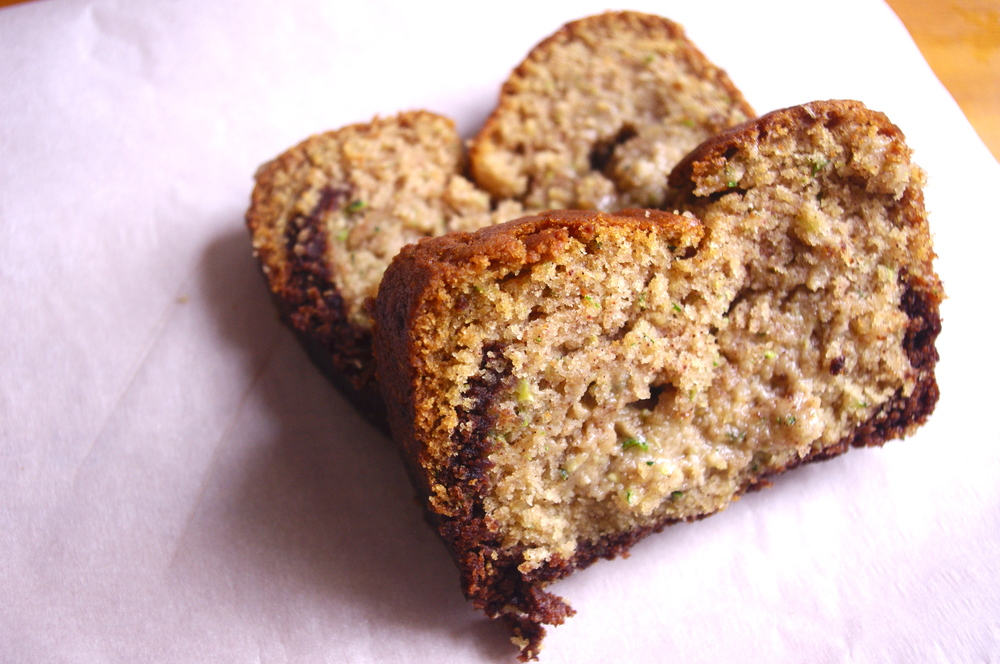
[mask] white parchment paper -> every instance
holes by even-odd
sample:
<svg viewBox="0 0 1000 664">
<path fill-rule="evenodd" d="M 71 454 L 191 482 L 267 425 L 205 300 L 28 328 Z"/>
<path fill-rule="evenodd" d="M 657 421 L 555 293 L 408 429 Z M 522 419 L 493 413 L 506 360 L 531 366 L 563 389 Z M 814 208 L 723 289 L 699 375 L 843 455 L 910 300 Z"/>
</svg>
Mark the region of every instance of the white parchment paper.
<svg viewBox="0 0 1000 664">
<path fill-rule="evenodd" d="M 609 8 L 602 2 L 445 3 L 193 0 L 40 0 L 0 12 L 0 662 L 508 662 L 516 655 L 504 632 L 465 603 L 448 553 L 424 522 L 393 446 L 359 418 L 313 367 L 273 312 L 242 222 L 256 166 L 313 133 L 416 107 L 455 117 L 462 132 L 471 136 L 493 106 L 501 82 L 534 44 L 570 20 Z M 886 5 L 874 0 L 810 3 L 790 0 L 748 2 L 636 2 L 632 7 L 678 20 L 760 112 L 817 99 L 856 97 L 900 125 L 929 175 L 926 197 L 946 291 L 937 413 L 915 437 L 799 469 L 709 520 L 671 528 L 637 546 L 629 559 L 601 563 L 554 586 L 579 612 L 548 636 L 542 662 L 1000 662 L 1000 361 L 997 353 L 999 168 Z"/>
</svg>

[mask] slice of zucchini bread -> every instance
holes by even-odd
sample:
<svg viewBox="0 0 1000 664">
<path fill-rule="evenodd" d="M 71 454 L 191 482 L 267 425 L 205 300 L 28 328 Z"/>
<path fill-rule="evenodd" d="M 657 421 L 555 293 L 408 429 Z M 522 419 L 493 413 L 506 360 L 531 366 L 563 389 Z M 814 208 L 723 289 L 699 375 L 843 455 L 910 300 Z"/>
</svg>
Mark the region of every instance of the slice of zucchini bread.
<svg viewBox="0 0 1000 664">
<path fill-rule="evenodd" d="M 756 452 L 756 461 L 763 469 L 784 468 L 812 456 L 828 457 L 846 450 L 848 445 L 872 445 L 911 433 L 931 413 L 939 396 L 934 374 L 943 290 L 932 264 L 934 253 L 923 198 L 924 172 L 913 163 L 902 132 L 883 114 L 854 101 L 822 101 L 776 111 L 711 139 L 687 156 L 670 175 L 674 208 L 699 217 L 707 228 L 706 247 L 685 264 L 692 286 L 676 293 L 678 300 L 699 299 L 713 292 L 726 302 L 725 317 L 716 335 L 722 360 L 707 401 L 716 427 L 734 436 L 754 436 L 755 420 L 784 423 L 767 435 L 779 443 Z M 749 378 L 754 388 L 737 387 Z"/>
<path fill-rule="evenodd" d="M 699 148 L 674 171 L 675 203 L 685 216 L 645 211 L 548 213 L 476 232 L 423 241 L 404 249 L 387 270 L 376 301 L 375 353 L 389 421 L 427 510 L 458 563 L 465 593 L 480 610 L 506 621 L 527 660 L 537 655 L 545 624 L 559 624 L 572 610 L 543 587 L 597 559 L 613 557 L 669 523 L 702 517 L 723 509 L 738 495 L 805 461 L 829 458 L 855 445 L 874 445 L 912 432 L 931 414 L 938 395 L 934 375 L 941 289 L 931 264 L 933 253 L 920 190 L 923 174 L 912 164 L 901 133 L 882 116 L 853 103 L 833 101 L 780 111 L 714 138 Z"/>
<path fill-rule="evenodd" d="M 468 234 L 454 234 L 406 246 L 386 271 L 376 302 L 375 352 L 390 425 L 430 517 L 456 558 L 466 595 L 491 617 L 503 616 L 527 658 L 536 655 L 545 623 L 560 623 L 572 610 L 541 586 L 596 558 L 622 550 L 635 536 L 632 497 L 623 497 L 636 472 L 653 477 L 648 505 L 662 486 L 675 491 L 661 472 L 669 466 L 645 465 L 661 451 L 647 443 L 641 419 L 651 403 L 650 385 L 708 380 L 701 358 L 714 355 L 712 339 L 675 313 L 666 289 L 673 266 L 696 248 L 704 230 L 696 219 L 657 211 L 620 212 L 553 211 Z"/>
<path fill-rule="evenodd" d="M 664 176 L 692 148 L 719 131 L 757 115 L 723 71 L 710 62 L 685 35 L 681 26 L 663 17 L 633 12 L 610 12 L 571 22 L 537 45 L 504 83 L 497 107 L 470 145 L 470 161 L 474 180 L 498 199 L 514 197 L 535 209 L 564 208 L 614 210 L 631 206 L 656 207 L 662 205 L 666 181 Z"/>
<path fill-rule="evenodd" d="M 463 145 L 451 120 L 426 111 L 413 111 L 313 136 L 258 169 L 247 219 L 254 249 L 284 320 L 295 330 L 313 358 L 358 406 L 375 421 L 381 419 L 371 348 L 371 320 L 364 302 L 376 293 L 384 269 L 401 247 L 420 238 L 456 230 L 471 230 L 522 215 L 522 205 L 509 200 L 493 206 L 489 196 L 462 176 L 465 160 Z"/>
</svg>

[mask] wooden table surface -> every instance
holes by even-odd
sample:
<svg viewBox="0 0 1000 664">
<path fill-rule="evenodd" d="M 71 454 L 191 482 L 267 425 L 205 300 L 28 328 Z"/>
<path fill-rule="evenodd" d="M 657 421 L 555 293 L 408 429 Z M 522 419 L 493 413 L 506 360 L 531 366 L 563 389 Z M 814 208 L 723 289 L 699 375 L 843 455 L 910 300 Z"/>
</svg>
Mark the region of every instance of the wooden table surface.
<svg viewBox="0 0 1000 664">
<path fill-rule="evenodd" d="M 932 69 L 950 92 L 996 159 L 1000 160 L 1000 0 L 886 0 L 907 28 Z"/>
<path fill-rule="evenodd" d="M 953 96 L 994 156 L 1000 160 L 1000 0 L 886 0 L 906 27 L 933 70 Z M 16 4 L 27 0 L 0 0 L 0 7 Z"/>
</svg>

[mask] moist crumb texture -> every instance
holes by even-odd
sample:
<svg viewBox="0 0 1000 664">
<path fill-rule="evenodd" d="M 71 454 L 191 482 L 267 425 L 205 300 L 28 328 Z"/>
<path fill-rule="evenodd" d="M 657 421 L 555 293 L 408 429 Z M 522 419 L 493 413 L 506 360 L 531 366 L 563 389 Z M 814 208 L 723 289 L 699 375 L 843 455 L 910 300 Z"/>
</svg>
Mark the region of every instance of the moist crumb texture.
<svg viewBox="0 0 1000 664">
<path fill-rule="evenodd" d="M 566 208 L 613 210 L 631 206 L 660 207 L 665 196 L 665 175 L 692 148 L 719 131 L 756 115 L 723 71 L 711 63 L 686 37 L 681 26 L 661 17 L 631 12 L 604 14 L 572 22 L 534 48 L 503 86 L 498 106 L 471 145 L 471 166 L 475 180 L 496 198 L 516 197 L 535 209 Z"/>
<path fill-rule="evenodd" d="M 471 230 L 523 214 L 521 205 L 509 201 L 493 207 L 487 194 L 461 175 L 465 153 L 451 119 L 417 110 L 311 137 L 259 170 L 247 221 L 252 233 L 254 249 L 279 303 L 294 328 L 318 341 L 333 357 L 333 368 L 347 376 L 360 389 L 371 383 L 373 373 L 370 332 L 371 321 L 364 302 L 375 294 L 384 269 L 401 247 L 420 238 L 456 230 Z"/>
<path fill-rule="evenodd" d="M 470 231 L 551 207 L 619 208 L 637 201 L 661 203 L 669 169 L 692 147 L 718 129 L 740 122 L 754 113 L 722 71 L 707 61 L 672 22 L 653 16 L 628 12 L 604 14 L 573 22 L 537 46 L 506 83 L 497 109 L 471 147 L 472 169 L 452 121 L 427 111 L 407 112 L 313 136 L 259 169 L 247 219 L 254 246 L 282 314 L 317 360 L 356 402 L 378 402 L 371 348 L 371 321 L 366 302 L 376 294 L 385 267 L 402 247 L 421 238 L 457 231 Z M 530 187 L 508 187 L 492 167 L 518 170 L 515 179 L 530 181 Z M 378 403 L 366 413 L 378 422 Z"/>
<path fill-rule="evenodd" d="M 507 622 L 525 660 L 537 656 L 546 623 L 559 624 L 573 610 L 542 588 L 550 582 L 603 557 L 617 556 L 642 537 L 675 521 L 695 519 L 722 510 L 737 496 L 796 464 L 838 455 L 853 445 L 876 445 L 911 433 L 932 413 L 938 394 L 934 376 L 941 290 L 921 195 L 923 174 L 912 162 L 901 132 L 884 117 L 855 102 L 819 102 L 776 112 L 710 139 L 682 161 L 670 176 L 672 213 L 630 210 L 621 213 L 551 212 L 477 232 L 429 240 L 406 248 L 387 271 L 377 299 L 376 347 L 381 385 L 393 428 L 432 518 L 460 565 L 465 592 L 478 608 Z"/>
</svg>

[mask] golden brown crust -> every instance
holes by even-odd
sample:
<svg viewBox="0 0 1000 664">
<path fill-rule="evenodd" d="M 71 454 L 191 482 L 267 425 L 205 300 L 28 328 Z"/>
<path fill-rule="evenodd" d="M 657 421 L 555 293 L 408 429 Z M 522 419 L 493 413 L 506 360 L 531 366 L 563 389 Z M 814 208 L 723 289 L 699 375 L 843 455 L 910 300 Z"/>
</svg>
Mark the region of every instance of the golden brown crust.
<svg viewBox="0 0 1000 664">
<path fill-rule="evenodd" d="M 821 122 L 833 127 L 845 121 L 857 126 L 870 125 L 877 127 L 879 132 L 901 141 L 905 138 L 902 133 L 883 113 L 869 109 L 863 103 L 853 100 L 831 100 L 813 102 L 777 110 L 721 131 L 687 154 L 668 175 L 675 205 L 686 197 L 705 194 L 694 192 L 695 183 L 708 172 L 718 169 L 725 164 L 729 154 L 736 150 L 747 149 L 768 137 L 769 133 L 788 133 Z"/>
</svg>

